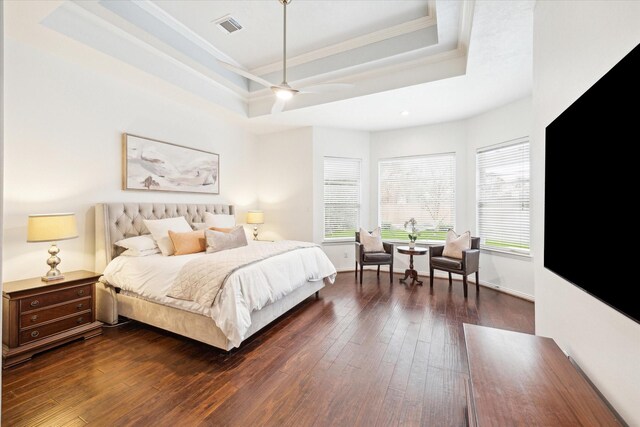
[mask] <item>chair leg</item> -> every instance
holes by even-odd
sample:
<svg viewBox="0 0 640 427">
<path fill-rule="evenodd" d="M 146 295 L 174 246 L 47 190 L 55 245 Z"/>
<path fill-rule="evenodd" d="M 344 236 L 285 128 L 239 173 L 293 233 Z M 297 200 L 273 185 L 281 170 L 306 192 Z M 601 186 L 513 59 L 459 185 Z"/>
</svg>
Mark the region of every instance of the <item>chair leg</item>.
<svg viewBox="0 0 640 427">
<path fill-rule="evenodd" d="M 363 282 L 363 266 L 364 265 L 360 264 L 360 284 L 364 283 Z"/>
<path fill-rule="evenodd" d="M 478 292 L 479 290 L 479 273 L 477 270 L 475 273 L 476 284 L 476 288 Z"/>
<path fill-rule="evenodd" d="M 449 271 L 448 275 L 449 281 L 449 286 L 452 286 L 452 275 Z"/>
<path fill-rule="evenodd" d="M 389 270 L 390 276 L 390 284 L 393 284 L 393 264 L 394 263 L 390 264 L 390 272 Z"/>
<path fill-rule="evenodd" d="M 433 288 L 434 273 L 434 269 L 432 268 L 430 268 L 430 287 Z"/>
<path fill-rule="evenodd" d="M 380 265 L 378 265 L 377 268 L 377 277 L 381 276 L 380 275 Z"/>
<path fill-rule="evenodd" d="M 467 298 L 468 293 L 468 289 L 467 276 L 463 274 L 463 287 L 464 297 Z"/>
<path fill-rule="evenodd" d="M 357 280 L 358 276 L 358 263 L 356 260 L 355 265 L 355 277 Z"/>
</svg>

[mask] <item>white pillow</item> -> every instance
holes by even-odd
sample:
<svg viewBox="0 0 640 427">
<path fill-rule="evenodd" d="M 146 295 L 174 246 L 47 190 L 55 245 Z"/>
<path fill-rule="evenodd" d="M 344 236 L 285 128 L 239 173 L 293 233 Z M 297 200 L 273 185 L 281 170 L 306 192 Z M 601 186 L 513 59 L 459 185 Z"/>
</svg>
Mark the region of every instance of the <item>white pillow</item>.
<svg viewBox="0 0 640 427">
<path fill-rule="evenodd" d="M 360 229 L 360 242 L 364 248 L 364 252 L 384 252 L 384 248 L 382 243 L 380 226 L 371 233 L 361 228 Z"/>
<path fill-rule="evenodd" d="M 116 242 L 115 241 L 115 245 L 128 249 L 132 249 L 136 251 L 143 251 L 147 250 L 158 249 L 156 242 L 151 235 L 141 235 L 120 240 Z"/>
<path fill-rule="evenodd" d="M 145 225 L 155 240 L 163 255 L 166 256 L 173 255 L 174 251 L 174 247 L 172 242 L 169 237 L 168 232 L 170 230 L 176 232 L 189 232 L 193 231 L 191 227 L 184 217 L 177 217 L 173 218 L 169 218 L 157 220 L 144 220 Z"/>
<path fill-rule="evenodd" d="M 160 249 L 157 247 L 153 248 L 155 249 L 140 250 L 132 249 L 128 249 L 121 254 L 121 256 L 138 257 L 142 257 L 161 253 Z"/>
<path fill-rule="evenodd" d="M 209 212 L 205 212 L 205 223 L 207 228 L 213 227 L 220 228 L 233 228 L 236 224 L 234 215 L 218 214 L 213 214 Z"/>
<path fill-rule="evenodd" d="M 443 256 L 458 259 L 462 259 L 462 251 L 470 249 L 471 245 L 470 230 L 460 235 L 457 234 L 451 229 L 447 231 L 445 246 L 443 252 Z"/>
<path fill-rule="evenodd" d="M 194 231 L 203 230 L 207 228 L 206 223 L 203 222 L 199 223 L 195 223 L 195 222 L 191 224 Z"/>
</svg>

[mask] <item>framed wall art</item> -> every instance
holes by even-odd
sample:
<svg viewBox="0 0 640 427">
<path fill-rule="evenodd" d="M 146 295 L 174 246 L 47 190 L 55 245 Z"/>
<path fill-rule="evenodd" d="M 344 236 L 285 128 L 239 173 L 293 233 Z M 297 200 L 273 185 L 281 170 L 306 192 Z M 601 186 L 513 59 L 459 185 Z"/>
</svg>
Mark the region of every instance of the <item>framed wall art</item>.
<svg viewBox="0 0 640 427">
<path fill-rule="evenodd" d="M 184 192 L 213 194 L 219 194 L 219 154 L 129 134 L 123 134 L 123 190 Z"/>
</svg>

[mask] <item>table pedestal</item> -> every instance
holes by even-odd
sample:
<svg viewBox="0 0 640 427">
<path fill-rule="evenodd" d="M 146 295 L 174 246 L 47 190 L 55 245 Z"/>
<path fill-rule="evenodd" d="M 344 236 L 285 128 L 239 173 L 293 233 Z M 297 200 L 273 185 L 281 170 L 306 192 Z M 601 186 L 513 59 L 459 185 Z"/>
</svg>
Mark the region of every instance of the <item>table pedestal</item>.
<svg viewBox="0 0 640 427">
<path fill-rule="evenodd" d="M 419 280 L 418 277 L 418 272 L 414 269 L 413 258 L 413 254 L 410 254 L 410 262 L 409 269 L 405 270 L 405 274 L 404 278 L 399 279 L 400 282 L 406 284 L 406 280 L 409 278 L 413 279 L 412 280 L 411 285 L 414 285 L 416 282 L 419 286 L 423 284 L 423 281 Z"/>
</svg>

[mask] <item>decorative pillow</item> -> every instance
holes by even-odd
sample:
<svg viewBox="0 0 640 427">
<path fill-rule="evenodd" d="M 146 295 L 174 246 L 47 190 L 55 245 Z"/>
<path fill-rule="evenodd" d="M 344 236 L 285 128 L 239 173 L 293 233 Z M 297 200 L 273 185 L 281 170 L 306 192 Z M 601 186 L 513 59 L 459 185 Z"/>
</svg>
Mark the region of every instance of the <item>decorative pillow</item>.
<svg viewBox="0 0 640 427">
<path fill-rule="evenodd" d="M 155 241 L 151 235 L 141 235 L 120 240 L 116 242 L 115 241 L 115 245 L 122 247 L 126 249 L 131 249 L 137 251 L 143 251 L 148 250 L 159 249 Z M 156 253 L 160 251 L 158 250 Z"/>
<path fill-rule="evenodd" d="M 217 214 L 213 214 L 209 212 L 205 212 L 205 223 L 207 228 L 213 227 L 222 228 L 233 228 L 236 224 L 234 215 Z"/>
<path fill-rule="evenodd" d="M 173 244 L 170 239 L 168 233 L 169 230 L 176 232 L 189 232 L 193 230 L 184 217 L 177 217 L 173 218 L 169 218 L 157 220 L 144 220 L 144 224 L 150 232 L 164 256 L 168 256 L 174 254 L 174 249 Z"/>
<path fill-rule="evenodd" d="M 235 229 L 237 227 L 230 228 L 212 227 L 211 227 L 207 229 L 224 233 L 229 233 Z"/>
<path fill-rule="evenodd" d="M 443 252 L 443 256 L 458 259 L 462 259 L 462 251 L 470 249 L 471 245 L 471 241 L 470 232 L 468 231 L 459 235 L 455 233 L 451 228 L 447 231 L 445 246 Z"/>
<path fill-rule="evenodd" d="M 361 228 L 360 229 L 360 242 L 363 246 L 365 252 L 384 252 L 384 248 L 382 243 L 380 226 L 371 233 Z"/>
<path fill-rule="evenodd" d="M 143 250 L 140 251 L 135 249 L 129 249 L 125 250 L 121 255 L 120 253 L 121 256 L 138 257 L 142 257 L 161 253 L 160 249 L 156 247 L 156 248 L 153 249 Z"/>
<path fill-rule="evenodd" d="M 199 223 L 195 223 L 195 222 L 191 224 L 191 225 L 194 231 L 197 230 L 205 230 L 207 227 L 206 223 L 203 222 Z"/>
<path fill-rule="evenodd" d="M 208 229 L 205 232 L 207 246 L 206 251 L 208 253 L 212 253 L 244 246 L 248 245 L 243 226 L 238 226 L 228 233 L 225 233 Z"/>
<path fill-rule="evenodd" d="M 185 232 L 183 233 L 170 230 L 167 232 L 175 250 L 174 255 L 183 255 L 201 252 L 206 250 L 205 230 L 200 230 Z"/>
</svg>

